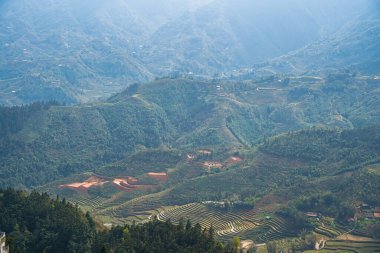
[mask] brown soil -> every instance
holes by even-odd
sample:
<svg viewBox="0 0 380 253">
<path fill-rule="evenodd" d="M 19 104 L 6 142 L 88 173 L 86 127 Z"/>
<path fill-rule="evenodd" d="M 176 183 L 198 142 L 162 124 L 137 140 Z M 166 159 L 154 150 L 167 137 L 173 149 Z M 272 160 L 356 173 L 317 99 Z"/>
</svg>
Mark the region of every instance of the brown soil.
<svg viewBox="0 0 380 253">
<path fill-rule="evenodd" d="M 89 188 L 98 186 L 102 186 L 104 184 L 108 182 L 103 180 L 103 179 L 93 176 L 90 177 L 90 178 L 83 182 L 77 182 L 69 184 L 61 185 L 60 184 L 60 188 L 67 188 L 80 191 L 87 192 Z"/>
<path fill-rule="evenodd" d="M 135 184 L 138 182 L 137 179 L 131 178 L 126 178 L 120 179 L 122 178 L 117 178 L 113 180 L 113 185 L 120 190 L 122 190 L 128 192 L 134 191 L 137 190 L 143 190 L 154 189 L 157 187 L 154 185 L 141 185 Z"/>
<path fill-rule="evenodd" d="M 163 181 L 165 182 L 166 181 L 169 179 L 168 174 L 165 172 L 156 173 L 154 172 L 151 172 L 147 173 L 148 176 L 156 180 Z"/>
</svg>

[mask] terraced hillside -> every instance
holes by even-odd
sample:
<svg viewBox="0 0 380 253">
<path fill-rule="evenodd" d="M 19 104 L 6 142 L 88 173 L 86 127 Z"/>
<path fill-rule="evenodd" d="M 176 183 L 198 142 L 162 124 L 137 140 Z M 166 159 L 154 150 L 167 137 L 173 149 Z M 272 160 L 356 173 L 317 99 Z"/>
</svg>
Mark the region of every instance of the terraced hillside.
<svg viewBox="0 0 380 253">
<path fill-rule="evenodd" d="M 288 224 L 286 220 L 276 216 L 272 213 L 259 210 L 249 209 L 251 210 L 229 210 L 216 206 L 222 204 L 219 202 L 205 202 L 201 203 L 193 203 L 181 206 L 163 208 L 159 208 L 158 210 L 157 218 L 163 221 L 170 220 L 175 223 L 177 223 L 182 219 L 189 219 L 193 224 L 198 223 L 204 228 L 214 227 L 217 236 L 226 241 L 230 240 L 234 237 L 237 236 L 244 239 L 253 239 L 256 243 L 260 243 L 277 239 L 295 236 L 296 232 L 291 229 L 291 224 Z"/>
<path fill-rule="evenodd" d="M 324 248 L 325 251 L 343 251 L 348 252 L 367 253 L 375 253 L 380 252 L 380 241 L 365 242 L 361 241 L 342 241 L 336 240 L 334 241 L 330 241 L 326 242 L 326 244 Z"/>
<path fill-rule="evenodd" d="M 334 240 L 330 240 L 332 241 L 327 241 L 323 249 L 317 251 L 317 250 L 306 251 L 305 253 L 336 253 L 340 252 L 355 253 L 376 253 L 380 252 L 380 241 L 352 241 Z"/>
</svg>

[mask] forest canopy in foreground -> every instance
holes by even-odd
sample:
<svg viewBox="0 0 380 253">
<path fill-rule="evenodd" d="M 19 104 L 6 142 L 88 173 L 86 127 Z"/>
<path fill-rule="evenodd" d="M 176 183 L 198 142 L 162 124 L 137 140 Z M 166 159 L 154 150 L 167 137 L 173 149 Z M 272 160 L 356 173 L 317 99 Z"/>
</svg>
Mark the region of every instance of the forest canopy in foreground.
<svg viewBox="0 0 380 253">
<path fill-rule="evenodd" d="M 0 229 L 7 233 L 10 252 L 19 253 L 26 252 L 30 253 L 51 252 L 57 253 L 86 252 L 168 252 L 186 252 L 190 253 L 209 252 L 218 252 L 223 253 L 234 252 L 233 245 L 224 245 L 216 241 L 212 230 L 202 230 L 199 224 L 192 226 L 190 222 L 174 225 L 170 222 L 162 222 L 155 220 L 142 225 L 127 225 L 123 227 L 115 227 L 110 230 L 98 230 L 94 221 L 88 213 L 84 214 L 79 208 L 63 200 L 58 199 L 52 200 L 48 195 L 35 192 L 29 193 L 9 189 L 0 192 Z"/>
</svg>

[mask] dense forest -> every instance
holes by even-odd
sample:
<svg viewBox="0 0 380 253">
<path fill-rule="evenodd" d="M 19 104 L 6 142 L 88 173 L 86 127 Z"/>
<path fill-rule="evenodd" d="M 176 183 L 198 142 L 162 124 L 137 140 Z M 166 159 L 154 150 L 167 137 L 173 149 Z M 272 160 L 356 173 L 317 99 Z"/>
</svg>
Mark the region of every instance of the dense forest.
<svg viewBox="0 0 380 253">
<path fill-rule="evenodd" d="M 89 213 L 84 214 L 79 208 L 63 200 L 50 198 L 47 194 L 34 192 L 30 193 L 9 189 L 0 192 L 0 230 L 6 232 L 11 253 L 39 253 L 44 252 L 49 253 L 92 252 L 96 253 L 115 252 L 135 253 L 152 252 L 186 252 L 190 253 L 209 252 L 218 252 L 222 253 L 235 252 L 237 247 L 232 244 L 224 245 L 216 240 L 213 229 L 203 231 L 198 223 L 193 227 L 189 220 L 186 224 L 182 222 L 178 225 L 174 225 L 170 222 L 161 222 L 155 219 L 148 223 L 141 225 L 130 225 L 114 227 L 110 230 L 106 230 L 95 223 Z"/>
<path fill-rule="evenodd" d="M 28 193 L 9 189 L 0 192 L 0 229 L 7 233 L 11 252 L 19 253 L 24 252 L 89 252 L 96 233 L 95 223 L 88 213 L 86 214 L 82 213 L 80 209 L 63 200 L 58 199 L 52 199 L 46 194 L 41 194 L 36 192 Z"/>
<path fill-rule="evenodd" d="M 213 253 L 221 253 L 236 252 L 239 246 L 232 243 L 225 245 L 215 240 L 214 229 L 203 230 L 199 224 L 192 226 L 189 220 L 187 223 L 181 222 L 177 225 L 173 225 L 170 221 L 162 222 L 155 219 L 153 221 L 140 225 L 133 225 L 121 227 L 115 227 L 110 231 L 102 232 L 98 234 L 93 248 L 93 252 L 108 252 L 134 252 L 138 253 L 149 252 L 167 252 L 204 253 L 208 252 Z"/>
</svg>

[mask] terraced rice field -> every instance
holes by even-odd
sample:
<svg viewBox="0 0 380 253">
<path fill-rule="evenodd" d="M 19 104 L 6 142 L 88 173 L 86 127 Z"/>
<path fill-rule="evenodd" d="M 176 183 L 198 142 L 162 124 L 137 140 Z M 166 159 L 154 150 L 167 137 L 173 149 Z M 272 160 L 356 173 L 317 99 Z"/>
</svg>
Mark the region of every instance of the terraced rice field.
<svg viewBox="0 0 380 253">
<path fill-rule="evenodd" d="M 101 208 L 102 204 L 103 204 L 105 199 L 101 197 L 97 197 L 83 196 L 84 197 L 79 197 L 74 200 L 71 201 L 72 203 L 77 204 L 83 208 L 86 208 L 91 210 L 89 211 L 93 211 L 97 209 Z"/>
<path fill-rule="evenodd" d="M 256 243 L 260 243 L 273 240 L 294 236 L 291 232 L 290 225 L 286 223 L 286 221 L 269 213 L 265 213 L 259 210 L 251 210 L 225 211 L 216 207 L 201 203 L 192 203 L 183 206 L 179 206 L 158 210 L 157 218 L 160 220 L 165 221 L 170 219 L 173 223 L 178 223 L 180 219 L 190 219 L 193 224 L 198 223 L 204 228 L 208 228 L 213 227 L 221 240 L 228 240 L 237 235 L 243 239 L 253 239 Z M 258 229 L 261 233 L 255 233 Z M 270 218 L 266 216 L 271 216 Z"/>
<path fill-rule="evenodd" d="M 324 250 L 334 250 L 340 252 L 344 251 L 348 252 L 367 253 L 373 253 L 380 252 L 380 241 L 367 242 L 353 241 L 347 241 L 335 240 L 333 241 L 328 241 L 325 246 Z"/>
<path fill-rule="evenodd" d="M 335 240 L 334 240 L 326 242 L 326 247 L 322 250 L 314 250 L 304 252 L 306 253 L 336 253 L 340 252 L 353 253 L 379 253 L 380 251 L 380 241 L 369 241 L 365 242 L 361 241 L 351 241 Z"/>
<path fill-rule="evenodd" d="M 316 228 L 315 227 L 315 232 L 322 235 L 332 238 L 335 238 L 344 233 L 345 233 L 344 229 L 338 228 L 334 228 L 328 227 L 320 226 Z"/>
</svg>

